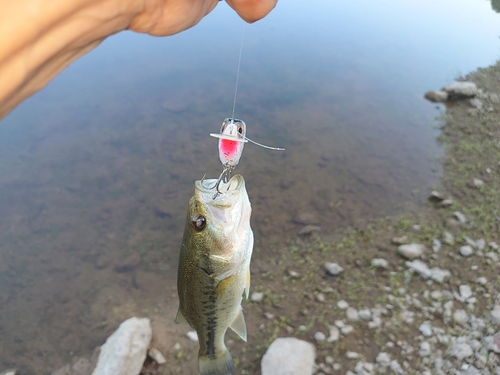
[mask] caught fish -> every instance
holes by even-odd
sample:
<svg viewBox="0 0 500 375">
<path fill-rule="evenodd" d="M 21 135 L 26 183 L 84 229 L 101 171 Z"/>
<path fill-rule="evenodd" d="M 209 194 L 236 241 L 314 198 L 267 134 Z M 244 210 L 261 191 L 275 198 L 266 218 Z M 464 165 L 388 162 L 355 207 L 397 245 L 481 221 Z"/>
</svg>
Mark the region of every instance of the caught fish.
<svg viewBox="0 0 500 375">
<path fill-rule="evenodd" d="M 196 330 L 199 340 L 199 371 L 201 375 L 230 375 L 234 373 L 234 362 L 224 342 L 225 333 L 229 327 L 245 341 L 247 337 L 246 326 L 241 305 L 243 294 L 248 298 L 250 283 L 250 263 L 253 247 L 253 233 L 250 226 L 251 207 L 246 190 L 244 178 L 240 175 L 235 175 L 227 182 L 222 181 L 218 187 L 220 193 L 214 197 L 215 184 L 209 188 L 205 187 L 202 181 L 196 181 L 194 195 L 190 200 L 180 254 L 177 284 L 180 304 L 175 323 L 185 323 Z M 206 182 L 217 182 L 213 179 Z"/>
</svg>

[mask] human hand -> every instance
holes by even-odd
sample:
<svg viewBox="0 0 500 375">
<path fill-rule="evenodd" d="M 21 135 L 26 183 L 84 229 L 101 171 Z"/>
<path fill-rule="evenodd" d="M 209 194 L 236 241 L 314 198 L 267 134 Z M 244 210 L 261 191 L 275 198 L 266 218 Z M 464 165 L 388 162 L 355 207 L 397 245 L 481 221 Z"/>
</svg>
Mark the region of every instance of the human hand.
<svg viewBox="0 0 500 375">
<path fill-rule="evenodd" d="M 144 9 L 138 13 L 130 25 L 129 29 L 137 32 L 158 36 L 164 36 L 176 34 L 189 28 L 195 25 L 205 16 L 213 10 L 219 1 L 217 0 L 145 0 Z M 226 0 L 227 4 L 236 11 L 241 18 L 247 22 L 252 23 L 264 17 L 275 7 L 277 0 Z"/>
</svg>

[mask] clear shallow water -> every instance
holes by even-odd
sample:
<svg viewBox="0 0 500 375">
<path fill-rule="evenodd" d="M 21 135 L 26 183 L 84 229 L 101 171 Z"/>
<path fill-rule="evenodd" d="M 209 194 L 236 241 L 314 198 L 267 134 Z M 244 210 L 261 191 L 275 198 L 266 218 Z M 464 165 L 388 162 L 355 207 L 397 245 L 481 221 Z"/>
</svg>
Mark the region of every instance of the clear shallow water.
<svg viewBox="0 0 500 375">
<path fill-rule="evenodd" d="M 171 38 L 155 38 L 129 33 L 118 34 L 66 70 L 44 90 L 27 101 L 0 123 L 0 369 L 16 366 L 26 374 L 47 373 L 66 363 L 73 354 L 87 355 L 124 319 L 134 314 L 175 314 L 175 270 L 187 204 L 195 181 L 208 172 L 209 178 L 218 175 L 217 141 L 207 135 L 219 130 L 220 122 L 231 114 L 236 68 L 242 24 L 223 3 L 197 27 Z M 386 0 L 375 4 L 368 0 L 347 3 L 283 1 L 267 19 L 246 27 L 236 116 L 245 120 L 249 137 L 258 141 L 288 148 L 283 154 L 247 145 L 237 171 L 245 176 L 252 205 L 257 257 L 265 255 L 265 248 L 293 236 L 302 227 L 292 222 L 297 212 L 315 212 L 324 232 L 393 211 L 399 203 L 421 200 L 429 187 L 439 182 L 439 148 L 434 140 L 436 108 L 422 99 L 424 91 L 439 88 L 457 76 L 494 62 L 499 55 L 500 16 L 491 10 L 490 2 L 479 0 L 404 1 Z M 128 256 L 131 264 L 140 255 L 140 263 L 131 271 L 115 271 Z"/>
</svg>

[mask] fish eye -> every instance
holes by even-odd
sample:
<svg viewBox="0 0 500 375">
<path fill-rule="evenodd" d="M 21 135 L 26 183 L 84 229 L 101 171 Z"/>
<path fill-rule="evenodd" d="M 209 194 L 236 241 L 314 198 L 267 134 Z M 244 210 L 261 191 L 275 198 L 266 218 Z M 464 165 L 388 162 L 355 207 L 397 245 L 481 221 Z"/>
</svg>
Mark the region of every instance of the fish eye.
<svg viewBox="0 0 500 375">
<path fill-rule="evenodd" d="M 201 231 L 205 228 L 206 224 L 206 220 L 204 216 L 197 214 L 193 216 L 192 221 L 193 228 L 197 231 Z"/>
</svg>

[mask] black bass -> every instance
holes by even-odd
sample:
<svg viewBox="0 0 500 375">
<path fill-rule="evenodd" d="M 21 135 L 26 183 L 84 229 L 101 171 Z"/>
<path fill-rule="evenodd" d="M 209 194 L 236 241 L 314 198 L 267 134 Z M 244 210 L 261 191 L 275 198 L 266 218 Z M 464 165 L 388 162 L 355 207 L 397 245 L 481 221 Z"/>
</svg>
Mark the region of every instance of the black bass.
<svg viewBox="0 0 500 375">
<path fill-rule="evenodd" d="M 250 283 L 250 263 L 253 246 L 253 233 L 250 226 L 251 207 L 245 187 L 245 179 L 240 175 L 235 175 L 227 183 L 221 182 L 218 188 L 221 193 L 214 197 L 216 180 L 195 181 L 195 195 L 190 199 L 179 261 L 177 285 L 180 304 L 175 323 L 185 323 L 195 329 L 198 335 L 200 347 L 199 352 L 199 371 L 201 375 L 230 375 L 234 373 L 234 365 L 233 360 L 224 342 L 225 332 L 229 327 L 245 341 L 247 337 L 246 326 L 241 305 L 243 294 L 248 298 Z"/>
</svg>

